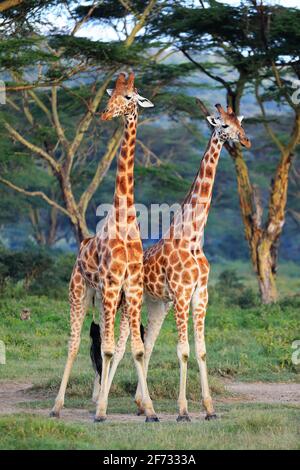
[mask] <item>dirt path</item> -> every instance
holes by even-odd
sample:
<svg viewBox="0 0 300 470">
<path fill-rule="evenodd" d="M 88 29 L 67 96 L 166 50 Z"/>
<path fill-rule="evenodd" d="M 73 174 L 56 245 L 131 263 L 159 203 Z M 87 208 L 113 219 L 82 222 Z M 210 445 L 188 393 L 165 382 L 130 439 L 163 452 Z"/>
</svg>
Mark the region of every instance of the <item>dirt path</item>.
<svg viewBox="0 0 300 470">
<path fill-rule="evenodd" d="M 269 403 L 296 404 L 300 405 L 300 384 L 290 383 L 266 383 L 260 382 L 252 383 L 230 382 L 225 384 L 226 389 L 232 394 L 232 398 L 227 398 L 226 402 L 233 401 L 243 403 L 252 402 Z M 28 383 L 13 381 L 0 381 L 0 414 L 8 414 L 24 412 L 37 414 L 43 416 L 48 416 L 50 410 L 46 409 L 29 408 L 23 409 L 18 406 L 20 403 L 29 402 L 42 399 L 40 396 L 34 396 L 31 390 L 32 384 Z M 93 416 L 88 410 L 84 410 L 65 408 L 62 413 L 63 421 L 82 422 L 91 422 Z M 109 422 L 130 422 L 143 423 L 145 418 L 129 414 L 109 414 Z M 161 422 L 174 422 L 176 418 L 174 414 L 162 413 L 160 411 L 159 415 Z M 191 412 L 190 415 L 193 421 L 200 421 L 204 419 L 205 413 Z"/>
<path fill-rule="evenodd" d="M 226 389 L 234 395 L 235 395 L 243 402 L 252 402 L 252 401 L 264 403 L 269 403 L 300 404 L 300 384 L 294 383 L 270 383 L 256 382 L 252 383 L 238 382 L 226 383 Z"/>
</svg>

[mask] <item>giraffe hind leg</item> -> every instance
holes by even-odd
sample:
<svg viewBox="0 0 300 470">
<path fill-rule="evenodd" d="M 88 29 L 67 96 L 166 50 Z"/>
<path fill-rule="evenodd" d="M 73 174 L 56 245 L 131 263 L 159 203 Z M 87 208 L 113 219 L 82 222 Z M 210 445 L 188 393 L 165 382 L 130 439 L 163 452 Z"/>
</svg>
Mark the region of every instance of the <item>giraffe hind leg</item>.
<svg viewBox="0 0 300 470">
<path fill-rule="evenodd" d="M 71 371 L 79 349 L 82 326 L 85 315 L 88 306 L 89 296 L 89 290 L 87 287 L 84 279 L 78 268 L 74 270 L 72 277 L 70 291 L 70 313 L 71 331 L 69 344 L 68 355 L 61 383 L 60 388 L 53 407 L 50 413 L 50 417 L 60 417 L 60 412 L 64 404 L 65 393 Z"/>
</svg>

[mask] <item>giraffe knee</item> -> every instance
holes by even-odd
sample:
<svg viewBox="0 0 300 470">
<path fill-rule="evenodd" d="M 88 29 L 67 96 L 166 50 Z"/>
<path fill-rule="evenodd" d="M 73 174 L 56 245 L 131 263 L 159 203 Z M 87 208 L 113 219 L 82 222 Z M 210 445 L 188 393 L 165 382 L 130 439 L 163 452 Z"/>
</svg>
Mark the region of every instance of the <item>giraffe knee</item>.
<svg viewBox="0 0 300 470">
<path fill-rule="evenodd" d="M 104 359 L 104 358 L 108 359 L 112 358 L 115 353 L 115 344 L 111 342 L 104 342 L 101 349 L 102 358 Z"/>
<path fill-rule="evenodd" d="M 132 349 L 132 354 L 135 360 L 142 361 L 145 355 L 145 350 L 144 343 L 141 341 L 132 341 L 131 347 Z"/>
<path fill-rule="evenodd" d="M 178 358 L 180 361 L 187 362 L 189 357 L 190 351 L 189 344 L 187 343 L 179 343 L 177 347 L 177 352 Z"/>
</svg>

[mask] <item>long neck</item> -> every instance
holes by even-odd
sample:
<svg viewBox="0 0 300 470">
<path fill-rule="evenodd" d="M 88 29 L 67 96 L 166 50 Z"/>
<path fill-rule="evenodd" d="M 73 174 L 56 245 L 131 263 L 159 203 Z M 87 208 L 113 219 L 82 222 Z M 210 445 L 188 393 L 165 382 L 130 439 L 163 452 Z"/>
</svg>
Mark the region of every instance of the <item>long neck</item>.
<svg viewBox="0 0 300 470">
<path fill-rule="evenodd" d="M 114 199 L 114 204 L 116 208 L 120 206 L 120 200 L 124 205 L 124 201 L 127 208 L 134 206 L 134 163 L 136 140 L 137 116 L 137 110 L 136 110 L 125 117 L 125 122 L 123 138 L 121 146 L 120 153 L 118 157 Z"/>
<path fill-rule="evenodd" d="M 184 238 L 198 240 L 202 237 L 204 229 L 208 216 L 217 167 L 221 150 L 224 142 L 219 137 L 217 132 L 213 132 L 201 162 L 200 167 L 197 173 L 189 191 L 184 200 L 181 207 L 181 214 L 174 217 L 173 224 L 176 230 L 171 230 L 171 236 L 177 236 L 178 226 L 184 224 Z"/>
<path fill-rule="evenodd" d="M 194 201 L 199 204 L 210 204 L 212 196 L 212 192 L 215 179 L 216 171 L 219 160 L 220 153 L 224 142 L 219 137 L 215 131 L 211 137 L 201 161 L 200 166 L 189 192 L 184 200 L 184 204 L 191 204 L 195 203 Z"/>
</svg>

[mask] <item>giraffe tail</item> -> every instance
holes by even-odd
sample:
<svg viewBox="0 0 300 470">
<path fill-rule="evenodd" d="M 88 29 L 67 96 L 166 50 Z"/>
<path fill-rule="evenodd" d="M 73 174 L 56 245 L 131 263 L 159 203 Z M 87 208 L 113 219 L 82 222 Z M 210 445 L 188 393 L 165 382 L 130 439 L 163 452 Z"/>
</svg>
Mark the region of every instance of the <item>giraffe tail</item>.
<svg viewBox="0 0 300 470">
<path fill-rule="evenodd" d="M 95 323 L 93 320 L 90 327 L 90 336 L 91 340 L 90 355 L 92 363 L 94 369 L 99 375 L 99 376 L 101 380 L 102 368 L 102 361 L 101 348 L 101 344 L 100 325 Z"/>
<path fill-rule="evenodd" d="M 144 344 L 145 330 L 145 329 L 142 323 L 140 325 L 140 332 L 141 338 Z"/>
</svg>

